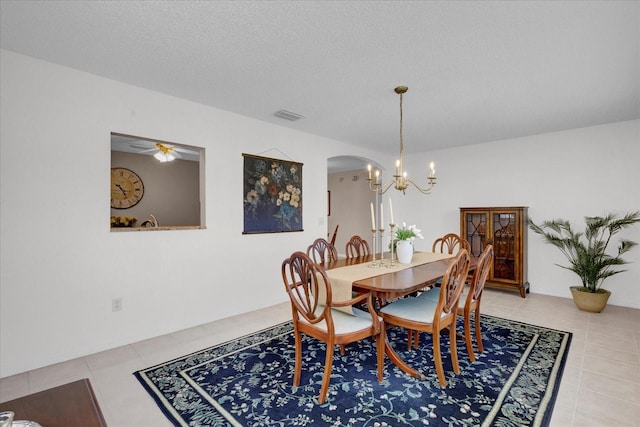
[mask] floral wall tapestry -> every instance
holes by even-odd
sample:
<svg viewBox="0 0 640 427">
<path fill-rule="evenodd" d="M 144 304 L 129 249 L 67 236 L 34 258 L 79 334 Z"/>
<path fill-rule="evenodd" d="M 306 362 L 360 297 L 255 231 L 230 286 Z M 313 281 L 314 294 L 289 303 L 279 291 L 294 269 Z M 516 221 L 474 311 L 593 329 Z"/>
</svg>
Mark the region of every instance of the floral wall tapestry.
<svg viewBox="0 0 640 427">
<path fill-rule="evenodd" d="M 243 154 L 244 160 L 243 186 L 244 204 L 244 229 L 243 234 L 276 232 L 303 231 L 302 210 L 302 163 Z"/>
</svg>

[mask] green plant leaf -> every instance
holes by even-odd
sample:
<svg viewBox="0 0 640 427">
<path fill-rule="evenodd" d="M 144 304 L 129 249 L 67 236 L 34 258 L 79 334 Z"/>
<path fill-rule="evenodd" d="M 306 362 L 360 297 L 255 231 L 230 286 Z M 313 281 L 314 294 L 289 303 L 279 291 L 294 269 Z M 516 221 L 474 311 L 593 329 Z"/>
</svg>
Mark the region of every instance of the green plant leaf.
<svg viewBox="0 0 640 427">
<path fill-rule="evenodd" d="M 613 267 L 629 263 L 621 257 L 638 243 L 625 239 L 620 239 L 616 254 L 607 253 L 607 249 L 613 236 L 622 230 L 640 221 L 640 211 L 625 214 L 622 218 L 614 214 L 602 216 L 585 217 L 585 232 L 575 232 L 568 221 L 561 219 L 545 220 L 539 225 L 529 218 L 528 222 L 529 228 L 535 233 L 540 235 L 544 241 L 558 248 L 566 257 L 568 265 L 556 265 L 574 272 L 580 277 L 583 286 L 594 292 L 601 286 L 603 281 L 607 278 L 625 271 Z"/>
</svg>

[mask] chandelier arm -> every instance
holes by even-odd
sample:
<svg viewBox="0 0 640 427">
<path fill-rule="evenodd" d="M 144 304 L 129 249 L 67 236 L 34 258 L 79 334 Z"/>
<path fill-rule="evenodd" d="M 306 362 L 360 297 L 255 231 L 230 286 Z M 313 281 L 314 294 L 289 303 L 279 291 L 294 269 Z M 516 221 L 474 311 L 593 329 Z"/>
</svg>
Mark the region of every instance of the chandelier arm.
<svg viewBox="0 0 640 427">
<path fill-rule="evenodd" d="M 406 178 L 406 182 L 407 181 L 415 186 L 420 192 L 424 194 L 428 194 L 432 191 L 435 184 L 435 178 L 429 178 L 429 184 L 428 188 L 423 188 L 421 187 L 416 183 L 412 180 L 408 178 Z"/>
<path fill-rule="evenodd" d="M 383 194 L 387 192 L 392 185 L 395 184 L 395 180 L 387 184 L 383 187 L 382 184 L 373 184 L 372 186 L 372 182 L 373 181 L 369 180 L 369 188 L 370 190 L 379 194 Z"/>
</svg>

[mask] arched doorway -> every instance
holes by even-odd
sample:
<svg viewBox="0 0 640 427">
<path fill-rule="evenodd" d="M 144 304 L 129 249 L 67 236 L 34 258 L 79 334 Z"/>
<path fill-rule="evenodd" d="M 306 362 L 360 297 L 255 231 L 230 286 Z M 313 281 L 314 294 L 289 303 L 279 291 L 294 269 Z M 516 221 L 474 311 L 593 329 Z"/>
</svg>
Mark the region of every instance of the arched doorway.
<svg viewBox="0 0 640 427">
<path fill-rule="evenodd" d="M 344 254 L 345 245 L 351 236 L 358 234 L 372 244 L 370 204 L 373 203 L 377 218 L 380 201 L 376 193 L 369 191 L 366 179 L 368 176 L 367 165 L 372 164 L 373 168 L 381 169 L 380 165 L 376 162 L 363 157 L 349 156 L 335 156 L 327 159 L 328 214 L 327 219 L 327 228 L 328 240 L 330 240 L 335 229 L 339 226 L 335 244 L 339 254 Z"/>
</svg>

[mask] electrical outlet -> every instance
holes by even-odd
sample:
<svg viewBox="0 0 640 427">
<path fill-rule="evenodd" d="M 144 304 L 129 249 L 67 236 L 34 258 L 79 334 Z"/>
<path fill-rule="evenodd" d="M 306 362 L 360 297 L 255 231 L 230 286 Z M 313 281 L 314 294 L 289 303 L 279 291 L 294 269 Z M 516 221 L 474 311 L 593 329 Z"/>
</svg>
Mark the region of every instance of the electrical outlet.
<svg viewBox="0 0 640 427">
<path fill-rule="evenodd" d="M 123 310 L 122 309 L 122 298 L 120 297 L 116 298 L 115 297 L 112 301 L 112 311 L 114 312 Z"/>
</svg>

